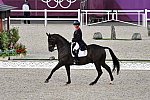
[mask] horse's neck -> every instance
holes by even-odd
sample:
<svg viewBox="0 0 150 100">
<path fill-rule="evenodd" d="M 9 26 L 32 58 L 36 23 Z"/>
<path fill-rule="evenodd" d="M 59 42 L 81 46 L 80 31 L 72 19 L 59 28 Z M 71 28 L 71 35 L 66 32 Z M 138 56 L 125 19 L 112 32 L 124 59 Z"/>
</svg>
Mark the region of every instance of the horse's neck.
<svg viewBox="0 0 150 100">
<path fill-rule="evenodd" d="M 63 38 L 61 36 L 57 41 L 57 48 L 59 52 L 60 50 L 60 52 L 65 49 L 66 50 L 70 48 L 68 48 L 69 46 L 69 42 Z"/>
<path fill-rule="evenodd" d="M 57 43 L 58 55 L 58 59 L 60 59 L 67 55 L 68 53 L 69 55 L 70 49 L 70 45 L 68 41 L 61 37 L 57 40 Z"/>
</svg>

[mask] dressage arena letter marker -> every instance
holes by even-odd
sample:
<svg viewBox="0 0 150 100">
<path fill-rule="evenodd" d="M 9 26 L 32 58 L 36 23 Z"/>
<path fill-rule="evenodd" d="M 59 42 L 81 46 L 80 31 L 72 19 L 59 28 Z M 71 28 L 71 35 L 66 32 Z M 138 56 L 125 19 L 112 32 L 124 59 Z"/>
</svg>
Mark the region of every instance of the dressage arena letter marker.
<svg viewBox="0 0 150 100">
<path fill-rule="evenodd" d="M 45 3 L 46 3 L 49 8 L 55 8 L 59 6 L 62 8 L 69 8 L 70 7 L 72 3 L 76 2 L 76 0 L 40 0 Z M 68 6 L 63 6 L 62 3 L 63 2 L 65 1 L 69 3 Z M 51 6 L 50 3 L 51 2 L 55 2 L 55 6 Z"/>
</svg>

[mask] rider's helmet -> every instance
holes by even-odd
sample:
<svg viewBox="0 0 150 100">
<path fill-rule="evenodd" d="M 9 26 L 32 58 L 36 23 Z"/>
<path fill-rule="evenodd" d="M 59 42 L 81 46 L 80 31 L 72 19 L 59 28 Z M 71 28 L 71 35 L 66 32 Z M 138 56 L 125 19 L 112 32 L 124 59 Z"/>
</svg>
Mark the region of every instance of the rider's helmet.
<svg viewBox="0 0 150 100">
<path fill-rule="evenodd" d="M 74 20 L 73 25 L 80 25 L 80 23 L 77 19 L 77 21 L 75 21 Z"/>
</svg>

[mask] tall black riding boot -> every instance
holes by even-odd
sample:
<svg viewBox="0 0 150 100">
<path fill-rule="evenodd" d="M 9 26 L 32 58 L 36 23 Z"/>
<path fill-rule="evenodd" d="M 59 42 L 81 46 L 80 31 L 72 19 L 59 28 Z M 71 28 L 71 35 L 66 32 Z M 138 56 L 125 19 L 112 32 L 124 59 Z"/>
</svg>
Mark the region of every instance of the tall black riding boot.
<svg viewBox="0 0 150 100">
<path fill-rule="evenodd" d="M 76 50 L 74 52 L 75 57 L 74 58 L 74 63 L 77 64 L 79 63 L 78 52 L 80 51 Z"/>
<path fill-rule="evenodd" d="M 74 60 L 75 64 L 79 64 L 79 60 L 78 57 L 74 57 Z"/>
</svg>

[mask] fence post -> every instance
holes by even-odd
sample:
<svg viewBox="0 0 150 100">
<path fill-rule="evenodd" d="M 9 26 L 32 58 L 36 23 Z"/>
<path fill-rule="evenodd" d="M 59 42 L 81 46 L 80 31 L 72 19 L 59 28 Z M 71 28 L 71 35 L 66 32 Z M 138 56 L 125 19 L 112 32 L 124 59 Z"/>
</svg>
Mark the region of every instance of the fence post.
<svg viewBox="0 0 150 100">
<path fill-rule="evenodd" d="M 144 28 L 145 26 L 145 14 L 142 14 L 142 22 L 143 20 L 142 24 Z"/>
<path fill-rule="evenodd" d="M 147 9 L 145 9 L 145 27 L 147 27 Z"/>
<path fill-rule="evenodd" d="M 88 14 L 86 10 L 86 27 L 88 24 Z"/>
<path fill-rule="evenodd" d="M 47 9 L 44 9 L 44 13 L 45 17 L 44 24 L 45 28 L 47 25 Z"/>
<path fill-rule="evenodd" d="M 112 14 L 112 20 L 115 20 L 114 16 L 114 12 L 110 13 Z"/>
<path fill-rule="evenodd" d="M 81 18 L 80 22 L 81 20 L 80 24 L 81 22 L 81 28 L 83 24 L 83 14 L 81 12 Z"/>
<path fill-rule="evenodd" d="M 115 10 L 116 17 L 116 21 L 118 21 L 118 12 L 119 11 Z"/>
<path fill-rule="evenodd" d="M 80 16 L 81 18 L 81 12 L 79 8 L 78 11 L 78 19 L 79 23 L 81 20 Z"/>
<path fill-rule="evenodd" d="M 108 15 L 107 16 L 108 20 L 107 18 L 108 22 L 110 19 L 109 14 L 110 16 L 110 12 L 107 12 Z"/>
<path fill-rule="evenodd" d="M 138 11 L 138 26 L 140 26 L 140 11 Z"/>
</svg>

